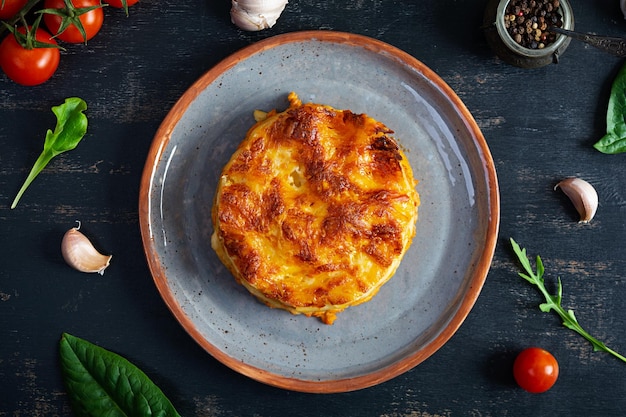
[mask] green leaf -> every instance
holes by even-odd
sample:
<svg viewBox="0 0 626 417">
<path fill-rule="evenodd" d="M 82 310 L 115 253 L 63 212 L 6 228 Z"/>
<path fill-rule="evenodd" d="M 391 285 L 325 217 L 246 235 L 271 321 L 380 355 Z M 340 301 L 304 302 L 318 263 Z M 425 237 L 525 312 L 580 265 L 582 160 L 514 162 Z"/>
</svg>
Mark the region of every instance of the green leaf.
<svg viewBox="0 0 626 417">
<path fill-rule="evenodd" d="M 123 357 L 70 334 L 64 333 L 60 341 L 60 354 L 62 374 L 75 415 L 79 417 L 180 417 L 172 404 L 159 388 L 138 368 Z"/>
<path fill-rule="evenodd" d="M 550 303 L 543 303 L 539 305 L 540 310 L 543 312 L 549 312 L 552 308 L 552 304 Z"/>
<path fill-rule="evenodd" d="M 616 154 L 626 152 L 626 64 L 620 70 L 612 85 L 608 106 L 606 119 L 607 127 L 607 134 L 594 144 L 594 148 L 601 152 L 608 154 Z"/>
<path fill-rule="evenodd" d="M 16 207 L 20 199 L 28 187 L 38 175 L 54 157 L 64 152 L 74 149 L 82 139 L 86 133 L 88 124 L 87 118 L 83 112 L 88 108 L 85 101 L 76 97 L 66 98 L 65 103 L 51 108 L 56 117 L 57 123 L 54 132 L 50 130 L 47 131 L 44 145 L 44 149 L 34 164 L 29 174 L 14 200 L 11 206 L 11 210 Z"/>
<path fill-rule="evenodd" d="M 544 272 L 544 267 L 540 257 L 536 256 L 537 272 L 534 272 L 526 253 L 526 249 L 521 248 L 511 237 L 510 242 L 514 251 L 520 263 L 527 274 L 521 273 L 517 273 L 523 278 L 539 288 L 546 301 L 546 302 L 539 305 L 541 311 L 546 313 L 553 311 L 560 316 L 565 327 L 574 331 L 586 339 L 593 347 L 594 351 L 603 351 L 611 354 L 622 361 L 626 362 L 626 357 L 609 348 L 601 342 L 593 337 L 581 327 L 576 318 L 573 310 L 566 310 L 561 306 L 562 296 L 562 283 L 559 277 L 557 281 L 557 295 L 551 295 L 545 287 L 543 276 Z"/>
</svg>

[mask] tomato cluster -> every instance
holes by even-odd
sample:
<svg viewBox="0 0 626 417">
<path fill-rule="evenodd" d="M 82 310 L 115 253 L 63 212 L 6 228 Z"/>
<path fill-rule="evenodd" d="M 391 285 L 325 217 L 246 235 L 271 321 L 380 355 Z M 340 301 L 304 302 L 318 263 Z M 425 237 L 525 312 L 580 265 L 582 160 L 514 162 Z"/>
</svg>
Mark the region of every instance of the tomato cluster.
<svg viewBox="0 0 626 417">
<path fill-rule="evenodd" d="M 100 30 L 103 24 L 104 16 L 101 0 L 43 0 L 43 8 L 35 12 L 38 17 L 33 25 L 27 25 L 24 15 L 24 10 L 29 0 L 0 0 L 0 19 L 17 23 L 21 20 L 23 25 L 14 29 L 13 33 L 6 36 L 0 44 L 0 67 L 10 79 L 19 84 L 30 86 L 41 84 L 46 81 L 56 72 L 60 59 L 60 47 L 56 40 L 69 43 L 84 43 L 93 38 Z M 108 5 L 118 8 L 126 8 L 135 4 L 139 0 L 126 0 L 126 4 L 121 0 L 104 0 Z M 46 29 L 39 27 L 42 19 Z"/>
</svg>

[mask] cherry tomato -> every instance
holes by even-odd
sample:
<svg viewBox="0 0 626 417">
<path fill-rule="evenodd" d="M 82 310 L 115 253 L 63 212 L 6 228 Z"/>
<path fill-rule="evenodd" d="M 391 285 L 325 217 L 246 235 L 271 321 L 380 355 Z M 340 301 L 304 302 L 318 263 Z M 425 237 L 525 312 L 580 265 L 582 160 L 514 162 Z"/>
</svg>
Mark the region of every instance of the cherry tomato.
<svg viewBox="0 0 626 417">
<path fill-rule="evenodd" d="M 48 29 L 60 40 L 70 43 L 82 43 L 93 38 L 100 30 L 102 26 L 104 18 L 104 14 L 102 8 L 97 8 L 80 15 L 79 19 L 82 24 L 85 31 L 86 40 L 74 24 L 70 24 L 61 34 L 57 34 L 62 22 L 62 17 L 55 14 L 45 13 L 43 19 Z M 73 0 L 71 1 L 75 8 L 81 8 L 100 5 L 100 0 Z M 65 4 L 64 0 L 44 0 L 44 8 L 57 9 L 65 9 Z"/>
<path fill-rule="evenodd" d="M 27 2 L 29 0 L 4 0 L 4 4 L 2 4 L 2 0 L 0 0 L 0 19 L 9 19 L 16 15 L 23 7 Z"/>
<path fill-rule="evenodd" d="M 103 1 L 113 7 L 119 8 L 123 8 L 122 0 L 105 0 Z M 140 0 L 127 0 L 127 6 L 129 7 L 137 3 Z"/>
<path fill-rule="evenodd" d="M 15 82 L 22 85 L 31 86 L 40 84 L 46 81 L 53 75 L 57 68 L 60 60 L 60 53 L 58 48 L 38 48 L 26 49 L 18 42 L 12 34 L 8 34 L 0 45 L 0 66 L 7 76 Z M 57 45 L 49 33 L 43 29 L 38 28 L 35 33 L 35 39 L 40 42 Z M 21 34 L 27 31 L 22 27 L 17 29 Z"/>
<path fill-rule="evenodd" d="M 523 350 L 514 361 L 513 370 L 514 377 L 519 386 L 525 390 L 532 393 L 541 393 L 550 389 L 558 379 L 559 369 L 558 363 L 554 356 L 544 349 L 534 347 Z"/>
</svg>

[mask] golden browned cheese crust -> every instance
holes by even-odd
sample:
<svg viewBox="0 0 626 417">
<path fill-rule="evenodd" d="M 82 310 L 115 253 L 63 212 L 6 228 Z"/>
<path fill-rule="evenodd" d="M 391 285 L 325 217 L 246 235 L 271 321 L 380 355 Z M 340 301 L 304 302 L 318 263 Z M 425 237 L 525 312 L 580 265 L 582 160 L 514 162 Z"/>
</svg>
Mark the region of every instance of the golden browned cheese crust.
<svg viewBox="0 0 626 417">
<path fill-rule="evenodd" d="M 331 325 L 338 312 L 371 299 L 396 270 L 414 235 L 419 199 L 410 165 L 388 127 L 368 116 L 317 104 L 303 104 L 292 92 L 289 96 L 290 107 L 282 113 L 271 112 L 252 127 L 223 170 L 218 186 L 212 213 L 214 228 L 211 244 L 221 260 L 233 274 L 238 282 L 269 306 L 317 317 Z"/>
</svg>

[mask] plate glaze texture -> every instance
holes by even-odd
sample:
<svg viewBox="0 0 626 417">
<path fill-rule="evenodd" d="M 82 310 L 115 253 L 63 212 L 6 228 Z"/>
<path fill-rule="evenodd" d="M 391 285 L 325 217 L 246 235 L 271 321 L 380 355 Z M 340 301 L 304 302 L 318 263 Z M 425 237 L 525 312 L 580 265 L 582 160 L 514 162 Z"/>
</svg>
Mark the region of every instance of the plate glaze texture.
<svg viewBox="0 0 626 417">
<path fill-rule="evenodd" d="M 375 385 L 411 369 L 432 355 L 455 333 L 474 305 L 486 278 L 496 244 L 499 221 L 499 196 L 495 169 L 487 144 L 469 111 L 447 84 L 417 59 L 385 43 L 359 35 L 325 31 L 308 31 L 276 36 L 253 44 L 229 57 L 203 75 L 176 103 L 157 131 L 146 162 L 140 193 L 140 224 L 147 260 L 156 285 L 168 307 L 187 332 L 210 354 L 229 367 L 256 380 L 290 390 L 321 393 L 352 391 Z M 254 122 L 253 110 L 286 109 L 288 92 L 295 91 L 304 102 L 315 102 L 370 115 L 394 130 L 394 135 L 407 154 L 417 180 L 421 202 L 416 237 L 395 275 L 370 302 L 346 309 L 331 327 L 317 320 L 265 307 L 240 286 L 216 256 L 210 245 L 212 201 L 222 168 Z"/>
</svg>

